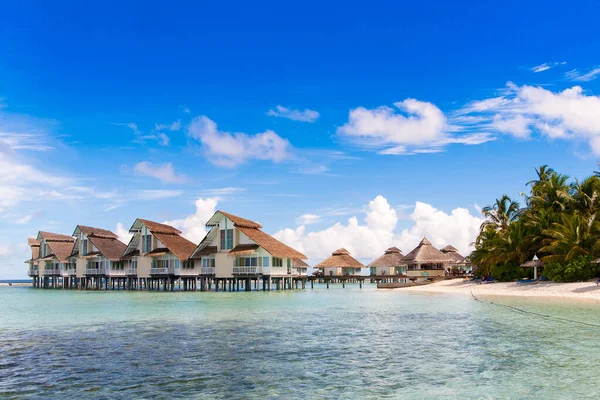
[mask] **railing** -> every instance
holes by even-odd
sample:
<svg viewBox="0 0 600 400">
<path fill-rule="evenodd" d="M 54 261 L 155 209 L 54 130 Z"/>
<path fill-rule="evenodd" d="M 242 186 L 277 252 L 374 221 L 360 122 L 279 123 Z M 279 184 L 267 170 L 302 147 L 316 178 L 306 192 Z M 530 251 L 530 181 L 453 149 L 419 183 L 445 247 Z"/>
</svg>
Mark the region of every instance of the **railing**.
<svg viewBox="0 0 600 400">
<path fill-rule="evenodd" d="M 67 269 L 67 274 L 70 275 L 76 275 L 76 268 L 71 268 Z"/>
<path fill-rule="evenodd" d="M 28 276 L 32 277 L 35 276 L 39 276 L 39 270 L 29 270 L 28 272 Z"/>
<path fill-rule="evenodd" d="M 137 275 L 137 268 L 126 268 L 125 271 L 125 275 Z"/>
<path fill-rule="evenodd" d="M 215 273 L 215 267 L 202 267 L 200 271 L 200 275 L 214 275 Z"/>
<path fill-rule="evenodd" d="M 174 270 L 177 272 L 174 272 L 180 276 L 197 276 L 198 274 L 198 269 L 194 268 L 182 268 Z"/>
<path fill-rule="evenodd" d="M 150 268 L 150 275 L 167 275 L 174 274 L 174 268 Z"/>
<path fill-rule="evenodd" d="M 43 275 L 47 276 L 50 275 L 60 275 L 60 270 L 58 269 L 46 269 L 43 271 Z"/>
<path fill-rule="evenodd" d="M 234 266 L 233 269 L 233 275 L 256 275 L 260 273 L 262 273 L 261 268 L 257 266 Z"/>
<path fill-rule="evenodd" d="M 85 271 L 85 275 L 106 275 L 106 269 L 104 268 L 98 268 L 96 269 L 86 269 Z"/>
<path fill-rule="evenodd" d="M 111 270 L 107 270 L 109 276 L 126 276 L 125 269 L 109 269 Z"/>
</svg>

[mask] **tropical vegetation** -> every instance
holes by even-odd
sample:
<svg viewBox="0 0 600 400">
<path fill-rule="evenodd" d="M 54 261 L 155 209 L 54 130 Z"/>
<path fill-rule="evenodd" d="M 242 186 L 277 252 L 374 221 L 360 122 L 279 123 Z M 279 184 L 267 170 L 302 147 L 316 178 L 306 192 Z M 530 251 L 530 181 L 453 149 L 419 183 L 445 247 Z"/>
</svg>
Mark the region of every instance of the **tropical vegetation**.
<svg viewBox="0 0 600 400">
<path fill-rule="evenodd" d="M 543 275 L 552 280 L 561 282 L 587 280 L 598 276 L 598 264 L 590 262 L 600 255 L 600 174 L 597 173 L 580 181 L 559 173 L 545 165 L 536 169 L 537 178 L 527 183 L 530 190 L 529 194 L 521 193 L 523 204 L 506 195 L 496 200 L 493 205 L 483 208 L 482 212 L 486 219 L 474 244 L 476 248 L 469 257 L 478 275 L 490 275 L 500 280 L 509 281 L 525 277 L 532 273 L 531 269 L 523 268 L 519 266 L 537 255 L 545 264 Z"/>
</svg>

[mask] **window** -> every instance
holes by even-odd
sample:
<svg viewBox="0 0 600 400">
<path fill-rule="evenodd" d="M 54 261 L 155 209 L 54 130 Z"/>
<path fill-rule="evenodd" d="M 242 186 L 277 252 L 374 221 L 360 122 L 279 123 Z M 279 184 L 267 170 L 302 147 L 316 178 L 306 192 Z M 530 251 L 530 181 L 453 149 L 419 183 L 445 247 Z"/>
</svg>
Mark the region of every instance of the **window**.
<svg viewBox="0 0 600 400">
<path fill-rule="evenodd" d="M 180 260 L 178 259 L 176 259 L 174 263 L 175 264 L 174 267 L 178 269 L 179 267 L 180 269 Z"/>
<path fill-rule="evenodd" d="M 287 258 L 287 273 L 290 274 L 291 274 L 291 259 L 289 258 Z"/>
<path fill-rule="evenodd" d="M 207 261 L 209 261 L 205 258 L 203 258 L 202 261 L 202 266 L 203 268 L 207 268 Z"/>
<path fill-rule="evenodd" d="M 87 247 L 88 249 L 88 241 L 86 237 L 82 242 L 82 255 L 86 255 L 88 252 Z"/>
<path fill-rule="evenodd" d="M 150 252 L 152 249 L 152 236 L 149 234 L 145 235 L 142 235 L 142 252 L 145 253 Z"/>
<path fill-rule="evenodd" d="M 45 257 L 47 254 L 47 247 L 46 242 L 44 242 L 43 247 L 43 255 L 41 256 Z"/>
<path fill-rule="evenodd" d="M 269 257 L 263 257 L 263 262 L 262 262 L 264 267 L 269 267 Z"/>
<path fill-rule="evenodd" d="M 233 229 L 228 229 L 224 230 L 220 230 L 220 238 L 221 250 L 229 250 L 233 248 Z"/>
<path fill-rule="evenodd" d="M 282 258 L 273 257 L 272 261 L 273 263 L 273 267 L 281 267 L 283 266 L 283 262 Z"/>
</svg>

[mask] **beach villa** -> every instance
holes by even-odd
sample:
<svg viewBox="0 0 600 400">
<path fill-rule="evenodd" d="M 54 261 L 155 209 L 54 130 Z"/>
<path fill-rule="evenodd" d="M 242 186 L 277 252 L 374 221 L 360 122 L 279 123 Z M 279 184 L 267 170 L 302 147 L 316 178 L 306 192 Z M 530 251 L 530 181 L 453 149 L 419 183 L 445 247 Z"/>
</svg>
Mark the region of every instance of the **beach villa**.
<svg viewBox="0 0 600 400">
<path fill-rule="evenodd" d="M 453 264 L 453 260 L 446 254 L 434 247 L 427 238 L 424 238 L 415 249 L 414 249 L 403 258 L 407 266 L 407 276 L 413 278 L 424 278 L 421 280 L 425 280 L 429 278 L 442 277 L 445 275 L 445 267 Z"/>
<path fill-rule="evenodd" d="M 447 265 L 447 269 L 451 270 L 455 269 L 459 272 L 469 272 L 472 270 L 471 265 L 465 258 L 465 257 L 460 254 L 456 248 L 451 245 L 449 245 L 441 249 L 441 252 L 445 254 L 449 258 L 453 261 Z"/>
<path fill-rule="evenodd" d="M 400 249 L 396 247 L 386 249 L 383 255 L 376 259 L 367 266 L 370 268 L 370 275 L 374 276 L 391 275 L 403 275 L 406 273 L 407 267 L 406 263 Z"/>
<path fill-rule="evenodd" d="M 48 232 L 40 231 L 36 239 L 39 243 L 39 255 L 37 259 L 32 261 L 34 265 L 37 261 L 38 269 L 38 275 L 41 281 L 40 283 L 45 287 L 51 286 L 56 288 L 60 278 L 68 277 L 68 271 L 74 268 L 68 261 L 70 255 L 72 251 L 75 239 L 70 236 Z M 63 283 L 67 281 L 63 279 Z"/>
<path fill-rule="evenodd" d="M 287 279 L 299 274 L 293 267 L 294 260 L 306 259 L 305 255 L 284 244 L 261 230 L 262 226 L 256 222 L 222 211 L 217 211 L 205 225 L 210 230 L 205 237 L 196 248 L 191 257 L 199 270 L 201 276 L 227 279 L 232 278 L 257 279 L 262 276 L 264 279 L 279 278 Z"/>
<path fill-rule="evenodd" d="M 75 229 L 72 236 L 75 238 L 75 243 L 69 258 L 73 267 L 69 272 L 69 276 L 77 285 L 77 281 L 82 282 L 85 288 L 90 284 L 94 284 L 97 288 L 103 284 L 107 286 L 117 280 L 124 281 L 126 277 L 125 272 L 124 263 L 121 258 L 126 245 L 119 240 L 117 235 L 108 230 L 86 226 L 78 225 Z"/>
<path fill-rule="evenodd" d="M 332 255 L 313 267 L 319 269 L 324 276 L 360 276 L 361 270 L 364 266 L 357 260 L 350 255 L 349 251 L 343 248 L 340 248 L 333 252 Z"/>
<path fill-rule="evenodd" d="M 124 264 L 126 275 L 131 279 L 137 280 L 141 287 L 142 282 L 147 284 L 149 280 L 162 280 L 164 284 L 169 284 L 172 289 L 175 279 L 188 277 L 195 279 L 199 272 L 194 268 L 194 262 L 188 259 L 196 247 L 194 243 L 182 237 L 180 231 L 171 226 L 143 219 L 136 219 L 129 231 L 133 236 L 121 255 L 121 260 Z"/>
<path fill-rule="evenodd" d="M 294 274 L 300 276 L 306 276 L 307 274 L 307 270 L 309 266 L 307 263 L 300 259 L 293 259 L 292 262 L 292 274 Z"/>
</svg>

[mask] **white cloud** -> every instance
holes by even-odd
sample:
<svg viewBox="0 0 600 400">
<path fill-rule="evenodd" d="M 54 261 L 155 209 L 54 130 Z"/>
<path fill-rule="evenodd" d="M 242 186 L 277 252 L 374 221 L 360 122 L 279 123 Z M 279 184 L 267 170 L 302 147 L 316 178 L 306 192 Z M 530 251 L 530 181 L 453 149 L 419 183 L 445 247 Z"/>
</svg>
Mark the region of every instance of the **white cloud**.
<svg viewBox="0 0 600 400">
<path fill-rule="evenodd" d="M 124 126 L 130 129 L 133 133 L 135 137 L 134 142 L 140 143 L 144 143 L 149 140 L 157 141 L 159 145 L 164 146 L 168 146 L 170 142 L 169 138 L 166 134 L 158 132 L 154 132 L 146 134 L 141 131 L 136 123 L 131 122 L 127 123 L 112 123 L 112 125 L 119 126 Z M 168 125 L 168 127 L 175 126 L 177 125 Z M 156 124 L 156 127 L 163 126 Z"/>
<path fill-rule="evenodd" d="M 200 194 L 204 196 L 221 196 L 232 195 L 240 193 L 245 191 L 246 189 L 245 188 L 233 187 L 225 187 L 223 188 L 218 188 L 208 189 L 200 191 Z"/>
<path fill-rule="evenodd" d="M 253 135 L 249 135 L 241 132 L 235 133 L 224 132 L 217 129 L 217 124 L 205 116 L 199 116 L 194 119 L 188 128 L 188 136 L 200 142 L 203 146 L 207 154 L 209 161 L 217 165 L 228 167 L 233 167 L 246 162 L 252 159 L 263 160 L 269 160 L 275 162 L 282 162 L 289 154 L 290 145 L 287 140 L 282 138 L 273 131 L 269 130 Z"/>
<path fill-rule="evenodd" d="M 170 124 L 160 124 L 156 123 L 155 126 L 155 130 L 158 131 L 166 130 L 173 131 L 179 131 L 181 128 L 181 120 L 176 120 L 178 121 L 175 121 Z"/>
<path fill-rule="evenodd" d="M 297 121 L 310 122 L 315 122 L 319 118 L 320 114 L 316 111 L 308 109 L 303 110 L 291 109 L 278 105 L 273 109 L 269 110 L 267 113 L 268 116 L 272 116 L 285 118 Z"/>
<path fill-rule="evenodd" d="M 312 260 L 317 262 L 327 257 L 337 248 L 344 247 L 349 250 L 354 257 L 368 261 L 380 256 L 387 247 L 398 246 L 406 253 L 413 249 L 424 236 L 428 237 L 438 248 L 450 244 L 454 246 L 464 255 L 468 255 L 471 250 L 470 244 L 475 240 L 483 219 L 472 215 L 467 209 L 457 208 L 448 214 L 424 203 L 417 202 L 409 218 L 414 225 L 397 233 L 398 216 L 385 197 L 378 196 L 368 204 L 363 225 L 355 216 L 348 219 L 346 224 L 337 223 L 323 230 L 308 232 L 306 226 L 302 225 L 294 229 L 289 228 L 278 231 L 274 236 L 285 243 L 303 252 Z"/>
<path fill-rule="evenodd" d="M 170 144 L 170 140 L 169 136 L 163 133 L 159 133 L 157 136 L 159 143 L 162 146 L 167 146 Z"/>
<path fill-rule="evenodd" d="M 179 196 L 183 193 L 178 190 L 137 190 L 136 193 L 136 198 L 140 200 L 156 200 L 175 197 Z"/>
<path fill-rule="evenodd" d="M 204 198 L 206 199 L 199 198 L 195 204 L 196 208 L 195 213 L 183 219 L 168 221 L 163 223 L 173 226 L 182 231 L 182 236 L 195 243 L 199 243 L 203 239 L 207 232 L 205 228 L 205 224 L 213 215 L 216 211 L 216 207 L 218 202 L 218 198 Z"/>
<path fill-rule="evenodd" d="M 5 257 L 11 255 L 11 250 L 9 246 L 4 245 L 0 245 L 0 257 Z"/>
<path fill-rule="evenodd" d="M 572 70 L 566 73 L 565 72 L 565 77 L 571 81 L 584 82 L 592 81 L 593 80 L 600 76 L 600 67 L 596 67 L 584 73 L 579 72 L 577 69 Z"/>
<path fill-rule="evenodd" d="M 329 173 L 329 169 L 327 166 L 318 164 L 312 164 L 298 168 L 298 172 L 302 174 L 313 175 L 333 175 Z"/>
<path fill-rule="evenodd" d="M 463 144 L 472 145 L 484 143 L 493 139 L 486 133 L 480 133 L 472 135 L 451 133 L 461 131 L 460 127 L 451 125 L 444 114 L 438 107 L 431 103 L 409 98 L 401 102 L 393 103 L 400 113 L 393 108 L 384 106 L 373 109 L 359 107 L 350 111 L 348 122 L 336 130 L 338 134 L 361 146 L 378 150 L 380 154 L 393 155 L 428 153 L 443 151 L 444 147 L 450 144 Z"/>
<path fill-rule="evenodd" d="M 139 163 L 134 166 L 134 170 L 137 174 L 152 177 L 157 179 L 163 183 L 182 183 L 187 181 L 187 179 L 184 175 L 180 174 L 176 174 L 173 166 L 171 163 L 167 163 L 160 165 L 155 165 L 149 162 L 145 161 Z"/>
<path fill-rule="evenodd" d="M 305 214 L 295 219 L 298 225 L 308 225 L 312 224 L 317 223 L 321 220 L 321 217 L 315 214 Z"/>
<path fill-rule="evenodd" d="M 582 140 L 588 142 L 594 154 L 600 155 L 600 96 L 586 95 L 581 87 L 577 86 L 556 92 L 544 88 L 524 85 L 519 87 L 509 82 L 502 96 L 470 103 L 454 114 L 458 117 L 471 116 L 476 118 L 476 122 L 472 124 L 465 124 L 463 128 L 468 129 L 495 131 L 507 133 L 520 138 L 527 138 L 536 133 L 551 139 L 565 139 Z"/>
<path fill-rule="evenodd" d="M 32 219 L 34 215 L 32 214 L 28 214 L 16 219 L 15 223 L 18 224 L 26 224 Z"/>
<path fill-rule="evenodd" d="M 129 233 L 129 231 L 125 228 L 121 222 L 118 222 L 115 229 L 115 233 L 118 237 L 120 241 L 128 245 L 133 235 Z"/>
<path fill-rule="evenodd" d="M 564 65 L 567 63 L 565 62 L 548 62 L 550 63 L 545 63 L 532 67 L 531 70 L 536 73 L 542 72 L 550 69 L 560 65 Z"/>
</svg>

